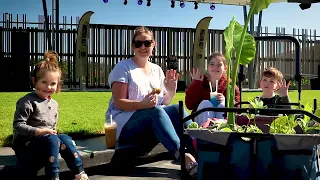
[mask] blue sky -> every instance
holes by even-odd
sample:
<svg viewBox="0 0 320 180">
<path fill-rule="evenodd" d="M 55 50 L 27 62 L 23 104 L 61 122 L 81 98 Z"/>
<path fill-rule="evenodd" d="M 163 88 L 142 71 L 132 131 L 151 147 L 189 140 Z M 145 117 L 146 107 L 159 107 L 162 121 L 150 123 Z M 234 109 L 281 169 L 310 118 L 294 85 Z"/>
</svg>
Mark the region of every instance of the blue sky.
<svg viewBox="0 0 320 180">
<path fill-rule="evenodd" d="M 241 6 L 217 5 L 214 11 L 210 10 L 209 4 L 199 4 L 199 8 L 195 11 L 193 3 L 186 3 L 186 7 L 182 9 L 177 1 L 175 9 L 170 7 L 171 4 L 169 0 L 151 0 L 151 6 L 147 8 L 145 0 L 143 5 L 139 6 L 136 0 L 128 0 L 128 5 L 123 5 L 123 0 L 111 0 L 107 3 L 104 3 L 103 0 L 60 0 L 60 17 L 62 20 L 62 16 L 72 17 L 81 16 L 85 12 L 90 10 L 95 12 L 91 19 L 91 23 L 106 24 L 137 25 L 153 26 L 182 27 L 195 28 L 199 20 L 206 16 L 213 16 L 210 26 L 211 29 L 224 29 L 230 21 L 233 15 L 242 25 L 243 21 L 243 10 Z M 319 15 L 320 9 L 320 4 L 315 4 L 308 10 L 302 11 L 297 4 L 281 3 L 276 3 L 271 5 L 268 9 L 264 11 L 262 26 L 269 26 L 269 31 L 275 32 L 275 27 L 283 27 L 287 29 L 286 32 L 291 33 L 293 28 L 297 28 L 314 29 L 318 30 L 317 34 L 320 34 L 320 24 L 316 19 L 316 15 Z M 27 21 L 38 21 L 38 15 L 43 14 L 43 12 L 41 0 L 29 0 L 25 1 L 0 1 L 0 14 L 7 12 L 14 15 L 19 14 L 27 14 Z M 48 13 L 51 14 L 51 1 L 47 1 L 48 9 Z"/>
</svg>

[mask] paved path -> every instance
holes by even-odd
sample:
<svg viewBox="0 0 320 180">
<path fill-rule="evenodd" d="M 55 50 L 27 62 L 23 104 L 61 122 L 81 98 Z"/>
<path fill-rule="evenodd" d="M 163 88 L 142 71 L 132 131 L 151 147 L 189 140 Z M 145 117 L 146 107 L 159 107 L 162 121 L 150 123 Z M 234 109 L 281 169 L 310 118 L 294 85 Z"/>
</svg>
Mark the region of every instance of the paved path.
<svg viewBox="0 0 320 180">
<path fill-rule="evenodd" d="M 100 176 L 96 177 L 93 175 L 99 175 L 99 174 L 103 177 L 108 177 L 103 174 L 101 175 L 101 172 L 106 172 L 106 168 L 109 164 L 114 154 L 114 150 L 110 150 L 106 149 L 105 144 L 105 136 L 91 138 L 83 140 L 77 140 L 76 142 L 78 150 L 81 155 L 84 163 L 85 168 L 92 174 L 94 179 L 100 178 Z M 14 151 L 8 147 L 0 148 L 0 180 L 7 180 L 16 179 L 12 177 L 17 174 L 15 172 L 16 159 L 14 155 Z M 149 155 L 139 158 L 137 160 L 138 165 L 147 164 L 163 160 L 167 160 L 169 159 L 165 149 L 161 144 L 158 144 L 150 153 Z M 66 178 L 60 178 L 69 180 L 73 178 L 67 174 L 71 174 L 64 161 L 60 158 L 60 169 L 62 172 L 62 177 L 66 176 Z M 123 165 L 124 164 L 120 163 L 121 168 L 117 168 L 123 171 L 119 174 L 123 175 L 126 170 L 124 170 Z M 40 176 L 44 175 L 44 169 L 41 169 L 38 174 Z M 85 150 L 95 151 L 94 156 L 86 151 Z M 130 173 L 137 171 L 135 170 Z M 114 173 L 114 170 L 111 171 Z"/>
<path fill-rule="evenodd" d="M 112 168 L 110 164 L 102 165 L 89 168 L 86 169 L 86 172 L 89 176 L 89 180 L 125 180 L 129 179 L 138 180 L 154 179 L 165 180 L 174 179 L 180 180 L 180 165 L 172 161 L 167 159 L 163 160 L 156 158 L 152 160 L 144 163 L 135 167 L 128 168 L 123 166 L 115 168 L 115 167 Z M 64 172 L 60 174 L 60 180 L 68 180 L 72 179 L 72 174 L 68 172 Z M 41 179 L 41 177 L 38 178 Z"/>
<path fill-rule="evenodd" d="M 180 179 L 180 166 L 176 164 L 172 163 L 172 161 L 168 160 L 162 160 L 164 161 L 159 161 L 139 166 L 138 166 L 134 168 L 130 171 L 114 174 L 100 170 L 100 172 L 96 172 L 88 177 L 91 180 L 122 180 L 133 179 L 133 180 L 140 179 L 138 180 L 155 179 L 163 180 L 172 179 Z"/>
</svg>

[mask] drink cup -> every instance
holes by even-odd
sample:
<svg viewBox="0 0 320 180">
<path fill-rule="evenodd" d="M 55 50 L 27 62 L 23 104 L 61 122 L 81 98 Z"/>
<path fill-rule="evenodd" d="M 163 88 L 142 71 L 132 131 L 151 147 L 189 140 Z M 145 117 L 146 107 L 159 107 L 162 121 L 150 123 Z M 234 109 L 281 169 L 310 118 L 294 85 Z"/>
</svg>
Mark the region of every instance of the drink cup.
<svg viewBox="0 0 320 180">
<path fill-rule="evenodd" d="M 219 103 L 216 98 L 217 94 L 216 92 L 211 92 L 210 95 L 210 102 L 212 103 L 213 107 L 217 107 Z"/>
<path fill-rule="evenodd" d="M 108 149 L 114 148 L 116 144 L 116 135 L 117 125 L 114 121 L 110 122 L 109 120 L 109 122 L 107 121 L 104 126 L 105 131 L 106 145 Z"/>
</svg>

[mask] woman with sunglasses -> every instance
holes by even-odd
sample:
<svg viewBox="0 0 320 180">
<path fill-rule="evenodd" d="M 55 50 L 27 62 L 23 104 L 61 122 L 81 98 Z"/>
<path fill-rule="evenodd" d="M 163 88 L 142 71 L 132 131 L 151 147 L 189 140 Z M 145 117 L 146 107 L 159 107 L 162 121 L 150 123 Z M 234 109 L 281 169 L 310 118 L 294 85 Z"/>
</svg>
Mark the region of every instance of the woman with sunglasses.
<svg viewBox="0 0 320 180">
<path fill-rule="evenodd" d="M 117 133 L 116 138 L 119 143 L 129 144 L 133 143 L 141 147 L 148 147 L 147 145 L 153 146 L 160 142 L 176 159 L 180 159 L 179 147 L 180 149 L 180 140 L 177 134 L 179 127 L 179 110 L 178 105 L 169 105 L 176 92 L 177 82 L 179 75 L 175 70 L 168 70 L 165 76 L 161 67 L 149 61 L 149 57 L 151 56 L 156 44 L 153 33 L 145 27 L 140 27 L 135 30 L 132 42 L 132 47 L 135 54 L 133 58 L 123 60 L 117 63 L 109 75 L 108 81 L 112 91 L 112 96 L 109 102 L 109 107 L 106 113 L 107 117 L 112 116 L 117 124 Z M 186 158 L 187 169 L 190 170 L 191 174 L 195 174 L 197 164 L 192 155 L 186 152 Z M 191 120 L 185 123 L 186 128 L 191 122 Z M 184 110 L 184 116 L 187 116 L 187 112 Z M 153 89 L 161 89 L 156 91 Z"/>
</svg>

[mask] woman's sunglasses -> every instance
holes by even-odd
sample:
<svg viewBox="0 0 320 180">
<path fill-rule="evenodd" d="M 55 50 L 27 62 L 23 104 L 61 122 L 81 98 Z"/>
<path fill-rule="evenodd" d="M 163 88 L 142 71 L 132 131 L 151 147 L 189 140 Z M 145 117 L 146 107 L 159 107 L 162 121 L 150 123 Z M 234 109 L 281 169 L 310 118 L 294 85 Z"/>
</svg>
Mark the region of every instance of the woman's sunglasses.
<svg viewBox="0 0 320 180">
<path fill-rule="evenodd" d="M 147 40 L 143 41 L 135 40 L 137 41 L 133 41 L 134 46 L 135 48 L 139 48 L 142 47 L 143 44 L 145 47 L 150 47 L 153 42 L 153 40 Z"/>
</svg>

